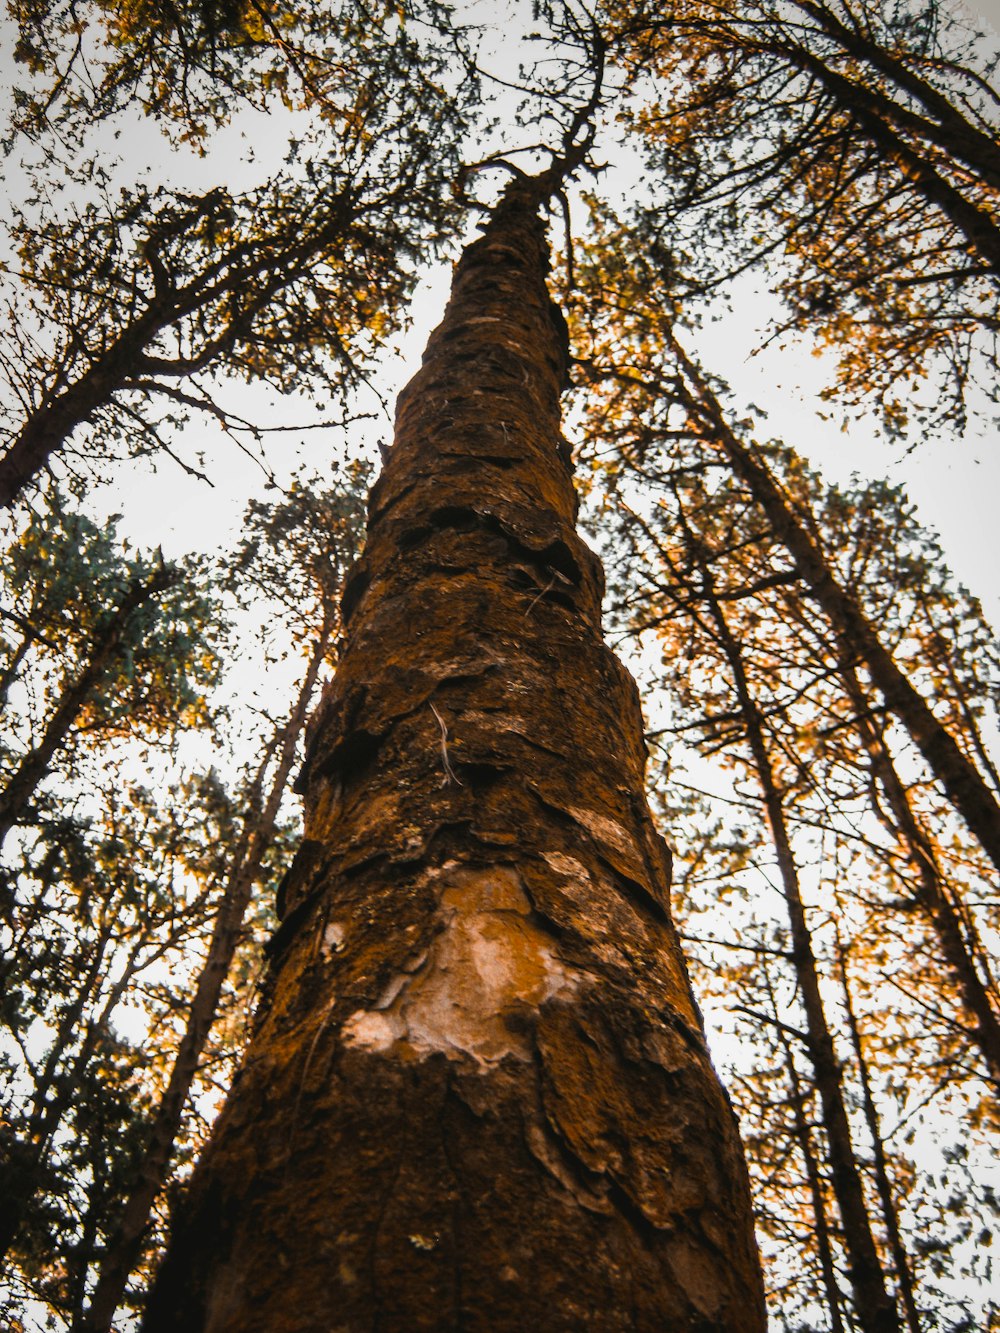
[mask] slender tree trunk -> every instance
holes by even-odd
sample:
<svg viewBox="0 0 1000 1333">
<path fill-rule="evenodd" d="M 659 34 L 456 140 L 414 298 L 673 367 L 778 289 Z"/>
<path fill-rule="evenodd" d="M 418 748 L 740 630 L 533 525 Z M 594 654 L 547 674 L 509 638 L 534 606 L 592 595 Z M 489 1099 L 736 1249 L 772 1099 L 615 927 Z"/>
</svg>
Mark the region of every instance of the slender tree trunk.
<svg viewBox="0 0 1000 1333">
<path fill-rule="evenodd" d="M 829 1149 L 833 1189 L 840 1213 L 849 1260 L 856 1316 L 863 1333 L 899 1333 L 900 1327 L 894 1299 L 886 1286 L 885 1277 L 872 1232 L 859 1166 L 854 1152 L 839 1067 L 819 987 L 818 971 L 801 894 L 797 867 L 786 822 L 781 791 L 773 771 L 761 714 L 751 690 L 739 645 L 731 631 L 716 593 L 705 551 L 681 515 L 689 546 L 702 575 L 701 595 L 732 676 L 773 842 L 789 918 L 791 954 L 806 1021 L 807 1047 L 822 1108 Z"/>
<path fill-rule="evenodd" d="M 0 848 L 13 827 L 22 817 L 37 786 L 48 770 L 54 756 L 66 738 L 88 698 L 101 679 L 112 660 L 131 617 L 140 606 L 170 585 L 176 575 L 162 567 L 143 582 L 135 581 L 96 633 L 89 658 L 75 680 L 67 687 L 38 744 L 25 756 L 0 793 Z"/>
<path fill-rule="evenodd" d="M 901 174 L 924 199 L 939 210 L 965 239 L 968 250 L 984 262 L 996 277 L 1000 277 L 1000 228 L 989 212 L 977 202 L 971 201 L 885 119 L 877 98 L 868 90 L 845 78 L 822 61 L 797 48 L 793 58 L 803 71 L 815 77 L 835 100 L 840 108 L 851 116 L 880 153 L 895 163 Z"/>
<path fill-rule="evenodd" d="M 100 362 L 55 400 L 31 414 L 0 459 L 0 509 L 8 509 L 46 465 L 51 456 L 60 450 L 74 430 L 123 387 L 123 377 L 106 373 L 106 367 Z"/>
<path fill-rule="evenodd" d="M 916 1302 L 912 1270 L 901 1235 L 898 1215 L 882 1138 L 880 1125 L 849 984 L 845 952 L 838 938 L 838 963 L 849 1027 L 862 1090 L 862 1101 L 865 1117 L 873 1147 L 873 1159 L 875 1179 L 909 1333 L 921 1333 L 921 1324 Z"/>
<path fill-rule="evenodd" d="M 514 182 L 457 268 L 450 306 L 398 408 L 395 448 L 371 499 L 368 547 L 345 592 L 348 643 L 309 748 L 306 839 L 289 879 L 283 923 L 274 941 L 272 989 L 242 1071 L 194 1180 L 148 1306 L 146 1333 L 470 1330 L 763 1330 L 765 1321 L 746 1177 L 733 1117 L 710 1064 L 668 907 L 669 857 L 643 799 L 644 744 L 636 688 L 600 636 L 600 565 L 574 532 L 575 503 L 567 448 L 559 435 L 559 390 L 566 371 L 565 330 L 545 288 L 546 246 L 537 208 L 553 187 L 544 177 Z"/>
<path fill-rule="evenodd" d="M 184 1108 L 215 1016 L 222 988 L 231 966 L 246 912 L 262 863 L 273 841 L 275 820 L 295 761 L 297 747 L 322 663 L 329 649 L 330 629 L 325 626 L 316 643 L 295 705 L 278 738 L 277 763 L 266 801 L 250 812 L 231 867 L 215 921 L 207 958 L 201 973 L 169 1079 L 153 1121 L 139 1179 L 106 1246 L 90 1307 L 73 1324 L 74 1333 L 104 1333 L 109 1329 L 131 1273 L 138 1260 L 153 1206 L 164 1185 Z"/>
<path fill-rule="evenodd" d="M 795 1140 L 802 1155 L 809 1192 L 813 1223 L 813 1232 L 832 1333 L 845 1333 L 841 1306 L 844 1299 L 837 1278 L 827 1208 L 827 1196 L 814 1143 L 813 1124 L 807 1110 L 816 1089 L 804 1086 L 797 1067 L 791 1042 L 786 1026 L 778 1020 L 778 1004 L 766 959 L 761 960 L 761 969 L 771 1011 L 775 1036 L 781 1047 L 789 1088 L 789 1103 L 792 1109 Z"/>
<path fill-rule="evenodd" d="M 960 136 L 953 116 L 949 131 L 899 104 L 881 90 L 852 79 L 835 67 L 834 62 L 819 56 L 802 43 L 783 38 L 758 40 L 751 35 L 745 42 L 737 35 L 727 37 L 746 52 L 758 51 L 784 60 L 825 90 L 839 111 L 849 116 L 882 157 L 893 162 L 900 173 L 924 199 L 943 214 L 964 238 L 968 249 L 1000 277 L 1000 229 L 986 204 L 969 198 L 933 165 L 931 143 L 964 157 L 972 152 L 981 186 L 995 187 L 998 153 L 995 143 L 984 153 L 985 136 L 973 144 L 968 135 Z M 852 54 L 871 61 L 875 47 L 855 42 Z M 816 16 L 820 6 L 799 5 Z"/>
<path fill-rule="evenodd" d="M 761 459 L 749 450 L 729 427 L 721 407 L 702 375 L 674 339 L 672 349 L 692 388 L 683 392 L 689 407 L 700 416 L 712 442 L 724 454 L 768 518 L 776 538 L 785 545 L 812 594 L 852 656 L 863 663 L 886 704 L 904 726 L 954 806 L 996 866 L 1000 870 L 1000 806 L 984 778 L 885 649 L 856 599 L 834 579 L 828 562 Z"/>
<path fill-rule="evenodd" d="M 30 1114 L 18 1137 L 5 1130 L 0 1139 L 2 1150 L 0 1177 L 0 1275 L 4 1271 L 28 1208 L 36 1192 L 40 1171 L 46 1160 L 52 1139 L 72 1103 L 75 1090 L 92 1053 L 100 1020 L 87 1024 L 80 1046 L 69 1067 L 60 1076 L 59 1065 L 77 1033 L 78 1024 L 95 991 L 99 992 L 102 971 L 113 933 L 113 922 L 105 917 L 84 982 L 62 1018 L 34 1092 Z M 116 983 L 112 996 L 120 996 L 128 981 L 127 976 Z"/>
<path fill-rule="evenodd" d="M 917 899 L 938 938 L 945 963 L 958 989 L 970 1020 L 968 1027 L 969 1036 L 978 1046 L 994 1084 L 1000 1091 L 1000 1021 L 990 994 L 978 972 L 974 958 L 967 945 L 961 919 L 954 906 L 931 841 L 914 814 L 907 792 L 897 772 L 884 738 L 872 720 L 868 703 L 853 668 L 848 667 L 842 673 L 845 689 L 857 715 L 857 726 L 871 763 L 873 776 L 882 788 L 891 811 L 896 833 L 905 846 L 907 857 L 915 874 Z"/>
<path fill-rule="evenodd" d="M 200 273 L 194 272 L 178 284 L 176 275 L 169 275 L 160 251 L 164 239 L 153 220 L 142 245 L 154 285 L 148 304 L 118 331 L 112 342 L 74 381 L 60 383 L 25 421 L 0 459 L 0 509 L 8 508 L 65 445 L 72 433 L 123 392 L 138 388 L 155 389 L 158 375 L 168 384 L 221 360 L 253 325 L 256 318 L 276 296 L 299 278 L 323 251 L 343 243 L 354 220 L 349 193 L 327 195 L 313 227 L 301 234 L 296 244 L 284 245 L 278 237 L 261 236 L 253 243 L 240 242 L 221 254 Z M 238 296 L 229 313 L 186 357 L 162 357 L 155 350 L 159 336 L 200 311 L 210 310 L 221 297 Z M 183 227 L 193 227 L 225 207 L 225 193 L 214 190 L 192 201 Z"/>
<path fill-rule="evenodd" d="M 802 1085 L 786 1035 L 778 1029 L 784 1050 L 786 1067 L 788 1073 L 795 1126 L 795 1136 L 803 1158 L 809 1190 L 815 1233 L 815 1238 L 832 1333 L 845 1333 L 840 1307 L 842 1296 L 837 1280 L 822 1180 L 813 1140 L 812 1128 L 806 1113 L 808 1094 Z"/>
<path fill-rule="evenodd" d="M 1000 776 L 984 741 L 979 723 L 970 707 L 968 697 L 968 687 L 958 679 L 954 657 L 949 654 L 944 662 L 944 666 L 952 693 L 952 697 L 958 704 L 963 720 L 965 733 L 968 737 L 980 765 L 991 781 L 994 792 L 1000 790 Z M 987 694 L 989 687 L 983 687 L 983 695 Z"/>
<path fill-rule="evenodd" d="M 21 640 L 8 661 L 6 666 L 0 675 L 0 713 L 6 709 L 10 688 L 17 676 L 22 663 L 34 641 L 33 636 L 28 632 Z"/>
<path fill-rule="evenodd" d="M 9 508 L 54 454 L 58 453 L 75 430 L 129 385 L 139 372 L 146 347 L 152 345 L 160 332 L 196 306 L 182 300 L 175 293 L 171 301 L 158 293 L 147 308 L 133 318 L 104 351 L 76 380 L 62 385 L 29 414 L 0 459 L 0 509 Z"/>
</svg>

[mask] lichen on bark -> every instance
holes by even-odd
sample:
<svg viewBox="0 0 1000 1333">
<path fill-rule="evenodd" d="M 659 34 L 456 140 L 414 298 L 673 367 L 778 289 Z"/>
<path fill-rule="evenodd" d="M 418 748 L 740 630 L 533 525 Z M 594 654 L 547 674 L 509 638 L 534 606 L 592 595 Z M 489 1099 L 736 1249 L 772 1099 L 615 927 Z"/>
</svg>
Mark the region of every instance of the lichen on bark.
<svg viewBox="0 0 1000 1333">
<path fill-rule="evenodd" d="M 515 181 L 459 263 L 448 308 L 398 406 L 395 445 L 371 496 L 368 544 L 345 592 L 346 650 L 314 723 L 305 772 L 306 839 L 285 885 L 268 994 L 250 1050 L 182 1210 L 147 1313 L 146 1333 L 181 1328 L 216 1333 L 454 1330 L 761 1330 L 765 1322 L 744 1165 L 733 1117 L 710 1063 L 669 910 L 670 856 L 642 796 L 645 752 L 636 686 L 601 638 L 601 566 L 574 530 L 577 505 L 559 414 L 567 357 L 564 327 L 546 289 L 547 250 L 537 188 Z"/>
</svg>

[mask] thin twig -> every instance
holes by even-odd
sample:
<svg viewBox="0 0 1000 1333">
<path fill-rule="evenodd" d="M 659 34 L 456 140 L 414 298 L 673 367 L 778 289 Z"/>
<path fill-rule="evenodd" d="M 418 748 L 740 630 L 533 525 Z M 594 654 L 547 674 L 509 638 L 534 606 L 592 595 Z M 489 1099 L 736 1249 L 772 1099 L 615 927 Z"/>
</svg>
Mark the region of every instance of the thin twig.
<svg viewBox="0 0 1000 1333">
<path fill-rule="evenodd" d="M 453 782 L 460 786 L 464 785 L 455 773 L 449 758 L 447 745 L 448 737 L 448 729 L 442 717 L 433 703 L 429 700 L 429 705 L 439 725 L 441 733 L 441 751 L 442 761 L 445 773 L 445 778 L 442 785 L 447 785 Z"/>
</svg>

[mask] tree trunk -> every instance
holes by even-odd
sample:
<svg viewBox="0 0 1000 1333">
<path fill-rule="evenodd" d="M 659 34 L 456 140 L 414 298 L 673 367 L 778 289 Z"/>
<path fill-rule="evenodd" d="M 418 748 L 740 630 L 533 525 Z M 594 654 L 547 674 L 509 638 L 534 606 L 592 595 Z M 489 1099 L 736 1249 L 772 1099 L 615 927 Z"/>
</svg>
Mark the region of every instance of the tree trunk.
<svg viewBox="0 0 1000 1333">
<path fill-rule="evenodd" d="M 78 378 L 49 396 L 29 415 L 0 458 L 0 509 L 9 508 L 47 464 L 52 455 L 58 453 L 75 430 L 124 388 L 135 375 L 144 350 L 170 321 L 170 311 L 156 301 L 135 318 L 110 345 Z"/>
<path fill-rule="evenodd" d="M 90 1053 L 89 1029 L 69 1069 L 60 1074 L 60 1064 L 78 1034 L 80 1020 L 100 983 L 113 933 L 113 923 L 103 911 L 100 927 L 83 983 L 62 1015 L 34 1088 L 29 1116 L 16 1135 L 7 1122 L 0 1126 L 0 1278 L 5 1273 L 10 1252 L 16 1241 L 26 1213 L 37 1191 L 41 1169 L 47 1158 L 52 1138 L 72 1103 L 78 1076 L 82 1073 Z"/>
<path fill-rule="evenodd" d="M 99 683 L 111 661 L 132 616 L 140 606 L 170 585 L 177 577 L 170 569 L 160 568 L 144 581 L 135 581 L 127 590 L 116 607 L 95 634 L 90 656 L 77 678 L 67 687 L 38 744 L 25 756 L 0 793 L 0 848 L 11 830 L 22 817 L 38 784 L 47 772 L 54 756 L 65 740 L 91 693 Z"/>
<path fill-rule="evenodd" d="M 913 1273 L 903 1241 L 878 1115 L 849 983 L 845 950 L 837 937 L 838 965 L 854 1055 L 857 1063 L 862 1092 L 862 1104 L 872 1144 L 874 1173 L 888 1238 L 909 1333 L 921 1333 L 921 1323 L 916 1301 Z"/>
<path fill-rule="evenodd" d="M 840 1307 L 841 1295 L 837 1281 L 822 1179 L 812 1137 L 812 1127 L 806 1113 L 806 1102 L 812 1094 L 802 1087 L 786 1034 L 779 1028 L 790 1085 L 790 1102 L 794 1118 L 794 1133 L 802 1155 L 809 1190 L 816 1245 L 830 1322 L 831 1333 L 845 1333 Z"/>
<path fill-rule="evenodd" d="M 963 1026 L 982 1054 L 996 1094 L 1000 1089 L 1000 1021 L 990 991 L 979 974 L 974 955 L 967 945 L 960 915 L 951 898 L 959 894 L 948 886 L 936 855 L 934 846 L 911 807 L 909 795 L 897 771 L 883 733 L 875 724 L 856 673 L 852 667 L 845 667 L 841 673 L 846 692 L 857 714 L 857 729 L 870 761 L 872 774 L 882 788 L 892 814 L 893 830 L 906 850 L 907 858 L 914 872 L 916 897 L 940 944 L 942 956 L 961 997 L 970 1022 Z"/>
<path fill-rule="evenodd" d="M 395 448 L 371 499 L 368 546 L 346 589 L 347 647 L 316 724 L 306 773 L 307 835 L 288 882 L 283 921 L 272 945 L 273 981 L 247 1059 L 194 1180 L 148 1306 L 145 1330 L 223 1333 L 454 1330 L 763 1330 L 765 1318 L 745 1172 L 732 1113 L 711 1066 L 669 912 L 669 856 L 643 800 L 644 744 L 636 688 L 600 636 L 600 564 L 573 531 L 576 503 L 558 412 L 566 364 L 565 330 L 545 287 L 544 178 L 514 182 L 457 269 L 450 305 L 398 407 Z"/>
<path fill-rule="evenodd" d="M 876 85 L 866 90 L 884 120 L 936 145 L 952 157 L 960 159 L 977 174 L 983 184 L 1000 190 L 1000 144 L 986 132 L 974 124 L 937 88 L 917 73 L 917 69 L 880 44 L 862 27 L 849 27 L 827 3 L 817 3 L 813 0 L 795 0 L 797 7 L 812 17 L 828 36 L 865 69 L 876 71 L 905 95 L 900 101 Z M 913 108 L 917 104 L 927 115 L 918 115 Z"/>
<path fill-rule="evenodd" d="M 1000 229 L 985 207 L 969 199 L 923 155 L 898 132 L 893 124 L 883 117 L 885 108 L 879 95 L 848 79 L 802 47 L 781 48 L 807 76 L 811 75 L 823 86 L 841 110 L 850 115 L 877 150 L 896 165 L 901 175 L 925 200 L 938 209 L 964 237 L 968 251 L 981 260 L 1000 278 Z"/>
<path fill-rule="evenodd" d="M 216 1014 L 223 985 L 230 970 L 253 889 L 265 857 L 273 841 L 275 821 L 293 766 L 299 740 L 322 663 L 329 648 L 330 629 L 326 626 L 317 638 L 296 702 L 286 723 L 276 735 L 278 761 L 264 807 L 260 808 L 260 777 L 256 796 L 234 856 L 216 918 L 207 956 L 191 1003 L 186 1029 L 179 1045 L 169 1079 L 153 1121 L 139 1179 L 126 1201 L 101 1261 L 98 1280 L 88 1309 L 73 1324 L 74 1333 L 107 1333 L 121 1300 L 130 1274 L 137 1263 L 154 1203 L 165 1184 L 183 1111 Z"/>
<path fill-rule="evenodd" d="M 827 1137 L 833 1190 L 841 1217 L 857 1321 L 863 1333 L 899 1333 L 900 1325 L 894 1300 L 886 1285 L 885 1276 L 872 1232 L 859 1165 L 854 1150 L 840 1070 L 820 991 L 818 970 L 800 888 L 799 875 L 785 815 L 783 796 L 773 770 L 762 716 L 748 681 L 740 646 L 730 628 L 716 594 L 706 552 L 681 516 L 689 549 L 702 575 L 701 594 L 731 673 L 773 843 L 789 920 L 790 952 L 806 1022 L 806 1043 Z"/>
<path fill-rule="evenodd" d="M 769 520 L 775 537 L 785 545 L 805 583 L 847 649 L 864 665 L 890 711 L 899 719 L 951 801 L 996 867 L 1000 870 L 1000 805 L 981 774 L 884 647 L 856 599 L 837 582 L 826 559 L 763 462 L 741 442 L 726 421 L 721 407 L 706 381 L 676 340 L 672 340 L 672 350 L 692 388 L 681 390 L 685 403 L 700 416 L 713 444 L 721 450 Z"/>
</svg>

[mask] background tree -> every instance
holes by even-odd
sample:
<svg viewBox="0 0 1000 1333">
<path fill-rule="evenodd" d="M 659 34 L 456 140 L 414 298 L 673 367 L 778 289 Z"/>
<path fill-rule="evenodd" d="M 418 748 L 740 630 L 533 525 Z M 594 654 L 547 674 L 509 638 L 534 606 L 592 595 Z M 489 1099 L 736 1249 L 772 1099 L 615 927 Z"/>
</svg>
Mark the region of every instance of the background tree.
<svg viewBox="0 0 1000 1333">
<path fill-rule="evenodd" d="M 987 1317 L 970 1291 L 957 1295 L 938 1285 L 914 1200 L 934 1191 L 929 1169 L 885 1142 L 882 1115 L 905 1124 L 946 1120 L 965 1153 L 981 1153 L 998 1105 L 988 1050 L 963 984 L 971 968 L 987 1017 L 995 1016 L 996 992 L 977 937 L 995 930 L 996 896 L 990 866 L 975 859 L 866 684 L 861 693 L 841 640 L 824 620 L 755 499 L 701 443 L 698 431 L 649 434 L 639 470 L 661 498 L 647 519 L 624 507 L 610 548 L 627 625 L 662 641 L 660 678 L 673 710 L 658 736 L 674 738 L 662 790 L 674 792 L 681 739 L 704 758 L 694 771 L 727 835 L 706 814 L 697 856 L 681 872 L 682 934 L 711 978 L 700 990 L 753 1020 L 730 1055 L 765 1238 L 775 1312 L 795 1328 L 794 1312 L 822 1299 L 830 1328 L 842 1322 L 843 1254 L 852 1236 L 841 1220 L 827 1124 L 819 1140 L 805 1109 L 824 1083 L 811 1056 L 818 1026 L 839 1051 L 833 1063 L 861 1176 L 863 1205 L 886 1273 L 893 1274 L 906 1323 L 970 1329 Z M 956 623 L 975 613 L 941 570 L 940 554 L 892 489 L 825 492 L 791 452 L 772 445 L 765 451 L 771 468 L 852 592 L 861 596 L 902 660 L 922 663 L 926 607 L 940 597 Z M 935 830 L 934 855 L 961 940 L 957 967 L 921 870 L 895 820 L 883 780 L 887 754 L 909 777 L 896 788 L 914 819 Z M 964 1227 L 991 1226 L 991 1197 L 955 1192 L 953 1222 L 934 1217 L 935 1244 L 949 1251 Z M 865 1041 L 857 1013 L 830 985 L 847 948 L 858 956 L 850 985 L 863 987 Z M 772 876 L 783 898 L 797 900 L 799 945 L 775 909 Z M 786 1263 L 790 1238 L 811 1250 L 813 1267 L 804 1273 Z M 719 786 L 706 761 L 720 758 L 739 775 Z M 609 474 L 618 493 L 633 495 L 639 483 L 625 472 Z M 776 846 L 773 868 L 760 843 L 765 815 Z M 812 983 L 801 979 L 802 946 L 812 955 Z M 880 735 L 879 764 L 869 762 L 872 728 Z M 716 1027 L 734 1022 L 715 1011 Z"/>
<path fill-rule="evenodd" d="M 105 457 L 108 440 L 139 454 L 170 447 L 167 426 L 193 411 L 205 411 L 230 430 L 246 430 L 249 423 L 218 401 L 218 375 L 316 391 L 322 399 L 360 381 L 373 351 L 398 323 L 419 262 L 431 256 L 448 219 L 455 144 L 463 120 L 456 95 L 444 85 L 439 56 L 424 24 L 416 40 L 394 13 L 367 14 L 371 27 L 338 14 L 336 23 L 317 6 L 308 56 L 281 42 L 263 6 L 252 14 L 271 33 L 261 45 L 282 61 L 273 95 L 280 100 L 294 71 L 309 120 L 290 131 L 285 165 L 236 188 L 232 161 L 220 166 L 221 182 L 206 190 L 136 181 L 114 188 L 115 165 L 88 154 L 68 184 L 46 151 L 39 167 L 28 158 L 31 202 L 10 214 L 2 255 L 10 317 L 0 352 L 8 389 L 3 406 L 0 505 L 8 505 L 66 446 Z M 234 85 L 245 93 L 261 75 L 253 41 L 238 40 L 229 20 L 205 30 L 205 6 L 164 10 L 161 24 L 152 9 L 117 21 L 100 5 L 85 8 L 111 21 L 111 63 L 102 86 L 70 99 L 66 114 L 79 132 L 96 114 L 99 120 L 160 87 L 158 67 L 133 49 L 140 37 L 165 61 L 164 78 L 180 59 L 198 67 L 181 86 L 181 108 L 152 101 L 150 111 L 229 119 L 225 103 Z M 21 39 L 32 66 L 67 96 L 69 73 L 48 68 L 68 43 L 70 68 L 90 69 L 78 46 L 95 35 L 81 10 L 34 5 L 21 15 L 34 35 Z M 229 33 L 228 60 L 203 62 L 183 37 L 187 18 L 210 44 Z"/>
<path fill-rule="evenodd" d="M 995 56 L 953 10 L 937 3 L 856 5 L 850 0 L 796 0 L 785 6 L 693 0 L 664 15 L 654 10 L 613 10 L 623 39 L 612 46 L 632 75 L 636 94 L 629 122 L 646 141 L 659 197 L 640 205 L 635 219 L 662 260 L 682 304 L 767 260 L 769 287 L 785 299 L 789 327 L 807 330 L 841 355 L 836 395 L 858 403 L 877 402 L 889 427 L 899 428 L 909 412 L 963 423 L 970 375 L 982 393 L 991 394 L 995 378 L 1000 225 L 997 125 L 1000 102 L 989 82 Z M 918 382 L 929 374 L 934 388 L 921 395 Z"/>
<path fill-rule="evenodd" d="M 340 600 L 347 571 L 360 543 L 361 514 L 357 468 L 349 483 L 322 490 L 318 484 L 296 486 L 280 504 L 255 505 L 248 516 L 246 536 L 230 571 L 237 593 L 245 599 L 249 591 L 285 607 L 284 623 L 294 645 L 308 654 L 298 693 L 287 719 L 275 729 L 263 761 L 246 794 L 241 830 L 233 843 L 205 959 L 168 1081 L 155 1113 L 141 1168 L 108 1239 L 89 1308 L 74 1326 L 88 1333 L 109 1329 L 141 1249 L 154 1201 L 168 1179 L 173 1148 L 187 1101 L 215 1019 L 223 986 L 231 970 L 254 889 L 263 875 L 278 834 L 277 821 L 324 664 L 332 661 L 340 622 Z"/>
<path fill-rule="evenodd" d="M 241 1044 L 240 1027 L 226 1029 L 226 1013 L 246 1014 L 271 913 L 252 897 L 260 886 L 274 894 L 289 836 L 281 809 L 321 667 L 331 658 L 339 621 L 339 594 L 361 521 L 357 468 L 332 485 L 296 486 L 281 502 L 254 506 L 242 547 L 227 563 L 228 595 L 267 627 L 263 651 L 288 672 L 300 658 L 305 672 L 289 718 L 257 723 L 263 755 L 258 772 L 226 789 L 215 774 L 191 778 L 170 792 L 159 810 L 145 790 L 140 825 L 114 804 L 114 861 L 90 850 L 103 818 L 87 790 L 95 777 L 84 745 L 73 768 L 51 792 L 25 864 L 8 875 L 13 911 L 4 988 L 11 1094 L 7 1107 L 11 1175 L 5 1191 L 4 1246 L 14 1245 L 10 1287 L 15 1302 L 30 1295 L 77 1328 L 108 1324 L 137 1263 L 140 1289 L 159 1242 L 161 1218 L 150 1213 L 157 1195 L 189 1161 L 205 1126 L 190 1097 L 210 1102 Z M 112 599 L 121 559 L 113 530 L 99 535 L 78 515 L 63 511 L 36 544 L 66 578 L 94 623 L 100 623 L 100 599 L 79 586 L 61 544 L 68 530 L 89 534 L 106 599 Z M 41 626 L 52 575 L 37 551 L 20 569 L 24 626 Z M 100 1143 L 74 1147 L 73 1088 L 93 1084 L 92 1114 L 103 1117 Z M 106 682 L 103 712 L 128 719 L 127 741 L 141 724 L 142 711 L 114 698 L 116 678 Z M 130 882 L 134 860 L 141 864 L 146 895 L 132 908 L 116 894 L 116 876 Z M 113 779 L 130 757 L 106 750 L 111 736 L 86 731 L 87 746 L 104 737 L 103 766 Z M 157 820 L 174 833 L 166 862 L 149 839 Z M 167 642 L 148 625 L 142 653 L 152 665 Z M 115 1087 L 124 1078 L 118 1109 L 100 1107 L 102 1080 Z M 73 1190 L 85 1188 L 87 1153 L 100 1173 L 81 1204 Z M 160 717 L 177 721 L 179 710 L 160 690 Z M 114 1048 L 119 1076 L 104 1068 L 102 1052 Z M 48 608 L 57 621 L 73 609 L 58 601 Z M 160 910 L 173 924 L 165 948 Z M 133 680 L 116 687 L 144 698 Z M 191 976 L 191 1000 L 176 985 Z M 99 912 L 96 938 L 85 924 Z M 85 817 L 70 813 L 82 801 Z M 244 958 L 234 974 L 236 949 Z M 78 847 L 70 864 L 65 848 Z"/>
<path fill-rule="evenodd" d="M 204 725 L 209 718 L 206 694 L 218 676 L 218 646 L 225 626 L 203 588 L 198 586 L 198 566 L 167 566 L 161 557 L 122 552 L 113 522 L 102 532 L 81 514 L 66 510 L 57 492 L 48 500 L 48 512 L 37 516 L 6 552 L 8 606 L 1 608 L 4 622 L 15 629 L 3 670 L 6 715 L 10 723 L 0 769 L 0 846 L 16 823 L 32 823 L 31 805 L 38 788 L 54 765 L 72 763 L 74 745 L 97 746 L 125 736 L 153 741 L 179 727 Z"/>
<path fill-rule="evenodd" d="M 82 1294 L 110 1195 L 133 1170 L 149 1105 L 148 1071 L 156 1068 L 166 1025 L 178 1003 L 166 978 L 183 974 L 209 920 L 221 839 L 229 813 L 211 776 L 194 791 L 170 793 L 162 808 L 146 790 L 122 783 L 112 769 L 113 784 L 85 827 L 63 831 L 60 841 L 26 864 L 15 885 L 23 908 L 16 922 L 16 947 L 6 951 L 4 1052 L 6 1065 L 3 1249 L 14 1264 L 10 1280 L 13 1301 L 24 1292 L 69 1316 Z M 149 1004 L 154 1028 L 146 1041 L 127 1040 L 120 1031 L 124 1015 Z M 120 1092 L 106 1109 L 99 1106 L 99 1090 L 105 1077 Z M 78 1103 L 75 1092 L 85 1084 L 92 1090 Z M 97 1176 L 87 1174 L 90 1157 Z"/>
<path fill-rule="evenodd" d="M 595 394 L 588 405 L 592 434 L 610 432 L 611 447 L 619 450 L 618 457 L 642 457 L 650 440 L 694 431 L 711 448 L 718 451 L 752 495 L 841 640 L 845 655 L 863 662 L 886 703 L 905 728 L 948 795 L 994 863 L 1000 869 L 1000 805 L 990 769 L 980 770 L 974 735 L 960 744 L 961 723 L 953 735 L 883 642 L 876 628 L 879 622 L 850 591 L 780 483 L 770 473 L 767 461 L 749 434 L 731 423 L 708 378 L 685 351 L 674 331 L 675 314 L 654 272 L 637 257 L 636 267 L 624 269 L 619 258 L 606 270 L 598 260 L 593 266 L 589 354 L 580 359 L 587 379 L 610 386 L 605 393 Z M 617 247 L 629 245 L 623 229 L 612 228 L 604 243 Z"/>
</svg>

